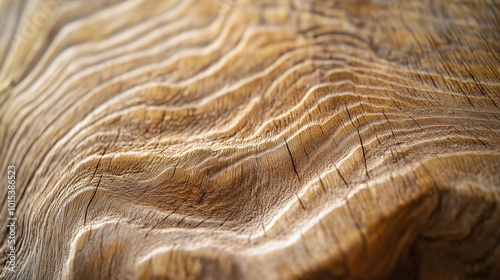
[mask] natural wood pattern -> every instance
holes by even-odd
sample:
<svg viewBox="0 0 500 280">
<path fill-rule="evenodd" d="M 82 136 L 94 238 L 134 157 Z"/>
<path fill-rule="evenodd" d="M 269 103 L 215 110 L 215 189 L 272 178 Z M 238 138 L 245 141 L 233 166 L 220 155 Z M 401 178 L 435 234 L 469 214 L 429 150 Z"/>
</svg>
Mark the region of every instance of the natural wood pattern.
<svg viewBox="0 0 500 280">
<path fill-rule="evenodd" d="M 14 164 L 17 170 L 17 273 L 5 270 L 8 231 L 4 231 L 0 253 L 2 279 L 169 279 L 196 278 L 219 279 L 359 278 L 432 279 L 500 279 L 500 3 L 496 1 L 377 1 L 226 1 L 4 0 L 0 2 L 0 159 L 2 184 L 7 181 L 7 165 Z M 7 228 L 7 189 L 2 186 L 1 228 Z"/>
</svg>

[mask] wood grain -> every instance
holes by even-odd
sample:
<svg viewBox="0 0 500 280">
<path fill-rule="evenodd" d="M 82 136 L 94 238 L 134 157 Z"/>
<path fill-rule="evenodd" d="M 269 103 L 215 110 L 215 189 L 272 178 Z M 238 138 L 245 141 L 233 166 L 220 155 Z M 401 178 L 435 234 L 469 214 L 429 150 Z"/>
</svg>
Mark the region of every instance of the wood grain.
<svg viewBox="0 0 500 280">
<path fill-rule="evenodd" d="M 500 279 L 500 2 L 495 0 L 341 1 L 231 1 L 1 0 L 0 5 L 0 180 L 7 182 L 7 165 L 16 165 L 17 273 L 7 271 L 7 189 L 2 186 L 0 215 L 3 232 L 0 254 L 2 279 L 276 279 Z"/>
</svg>

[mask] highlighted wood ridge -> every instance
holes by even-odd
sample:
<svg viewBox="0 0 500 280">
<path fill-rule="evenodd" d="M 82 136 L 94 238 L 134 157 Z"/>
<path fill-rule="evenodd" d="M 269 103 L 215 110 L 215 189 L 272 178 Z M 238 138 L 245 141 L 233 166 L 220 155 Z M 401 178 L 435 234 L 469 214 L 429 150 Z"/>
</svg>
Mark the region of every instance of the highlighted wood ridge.
<svg viewBox="0 0 500 280">
<path fill-rule="evenodd" d="M 172 1 L 134 1 L 2 0 L 0 4 L 0 174 L 2 206 L 0 210 L 2 235 L 0 251 L 1 279 L 500 279 L 500 5 L 495 1 L 298 1 L 228 1 L 224 0 Z M 15 165 L 16 273 L 8 271 L 8 215 L 7 169 Z"/>
</svg>

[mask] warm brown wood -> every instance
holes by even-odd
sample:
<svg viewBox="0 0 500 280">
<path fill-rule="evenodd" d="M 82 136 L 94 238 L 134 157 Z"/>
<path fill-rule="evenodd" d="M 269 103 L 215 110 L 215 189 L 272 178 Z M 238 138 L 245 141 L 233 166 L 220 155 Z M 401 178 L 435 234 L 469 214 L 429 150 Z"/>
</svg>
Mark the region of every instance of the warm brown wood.
<svg viewBox="0 0 500 280">
<path fill-rule="evenodd" d="M 1 279 L 277 279 L 304 278 L 381 279 L 500 279 L 500 1 L 459 1 L 455 0 L 389 1 L 229 1 L 1 0 L 0 5 L 0 131 L 1 226 L 4 231 L 0 251 Z M 16 166 L 16 273 L 7 271 L 8 234 L 7 166 Z"/>
</svg>

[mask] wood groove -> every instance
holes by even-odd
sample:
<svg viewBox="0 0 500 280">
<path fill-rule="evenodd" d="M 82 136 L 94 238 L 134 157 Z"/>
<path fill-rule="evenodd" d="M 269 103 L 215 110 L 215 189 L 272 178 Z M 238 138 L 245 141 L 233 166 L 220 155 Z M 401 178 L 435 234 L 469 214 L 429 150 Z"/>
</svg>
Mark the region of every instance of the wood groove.
<svg viewBox="0 0 500 280">
<path fill-rule="evenodd" d="M 448 1 L 440 0 L 398 1 L 369 1 L 129 0 L 83 1 L 54 0 L 0 1 L 0 181 L 7 182 L 7 166 L 16 165 L 16 273 L 8 272 L 8 230 L 3 231 L 0 249 L 1 279 L 452 279 L 496 279 L 500 277 L 500 109 L 500 33 L 498 1 Z M 7 188 L 1 188 L 1 227 L 7 228 Z"/>
</svg>

